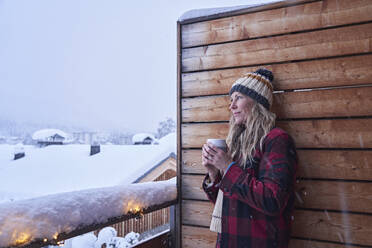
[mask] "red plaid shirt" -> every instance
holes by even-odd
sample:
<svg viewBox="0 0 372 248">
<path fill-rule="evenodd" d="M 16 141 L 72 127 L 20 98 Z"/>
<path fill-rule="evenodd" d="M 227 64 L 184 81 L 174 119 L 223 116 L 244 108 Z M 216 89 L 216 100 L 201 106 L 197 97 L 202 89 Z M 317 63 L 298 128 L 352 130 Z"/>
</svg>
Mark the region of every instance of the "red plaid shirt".
<svg viewBox="0 0 372 248">
<path fill-rule="evenodd" d="M 247 164 L 246 170 L 236 164 L 232 165 L 225 174 L 223 178 L 219 177 L 212 186 L 207 186 L 208 174 L 203 183 L 203 188 L 210 200 L 215 203 L 217 197 L 218 189 L 220 189 L 224 192 L 222 216 L 222 233 L 218 235 L 216 247 L 259 248 L 284 248 L 288 247 L 290 235 L 291 218 L 294 202 L 294 186 L 296 178 L 297 162 L 297 156 L 293 140 L 286 132 L 278 128 L 274 128 L 265 137 L 262 150 L 257 149 L 254 158 L 254 162 Z"/>
</svg>

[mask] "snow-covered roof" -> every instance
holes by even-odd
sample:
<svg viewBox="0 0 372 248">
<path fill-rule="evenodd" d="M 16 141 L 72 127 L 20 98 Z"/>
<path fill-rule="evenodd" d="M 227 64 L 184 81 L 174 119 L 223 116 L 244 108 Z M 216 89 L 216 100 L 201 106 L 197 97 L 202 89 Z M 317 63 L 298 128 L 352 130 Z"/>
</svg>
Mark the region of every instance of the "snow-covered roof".
<svg viewBox="0 0 372 248">
<path fill-rule="evenodd" d="M 58 193 L 101 187 L 108 187 L 118 185 L 129 184 L 141 176 L 161 161 L 172 153 L 176 153 L 176 145 L 175 134 L 171 134 L 161 139 L 159 145 L 155 146 L 113 145 L 101 145 L 101 152 L 89 157 L 90 149 L 90 145 L 83 145 L 73 144 L 62 146 L 50 146 L 43 148 L 39 148 L 32 146 L 24 146 L 26 156 L 18 160 L 13 160 L 14 152 L 14 145 L 10 145 L 4 144 L 0 145 L 0 203 Z"/>
<path fill-rule="evenodd" d="M 158 140 L 159 145 L 164 146 L 162 147 L 167 147 L 168 150 L 173 150 L 175 154 L 176 152 L 176 142 L 177 140 L 176 133 L 170 133 Z"/>
<path fill-rule="evenodd" d="M 58 135 L 62 137 L 67 138 L 68 136 L 66 133 L 58 129 L 42 129 L 37 131 L 32 135 L 32 139 L 37 140 L 45 140 L 45 139 L 53 136 L 57 134 Z"/>
<path fill-rule="evenodd" d="M 155 140 L 155 139 L 154 135 L 147 133 L 137 133 L 139 134 L 135 134 L 132 138 L 132 140 L 133 144 L 137 142 L 142 142 L 147 138 L 151 138 L 149 139 Z"/>
<path fill-rule="evenodd" d="M 178 21 L 183 22 L 194 19 L 202 17 L 207 17 L 205 18 L 217 16 L 222 14 L 226 14 L 252 8 L 261 6 L 276 2 L 280 2 L 284 0 L 258 0 L 254 1 L 250 1 L 256 3 L 248 5 L 243 5 L 228 7 L 212 8 L 196 9 L 190 10 L 186 12 L 180 17 L 179 17 Z"/>
</svg>

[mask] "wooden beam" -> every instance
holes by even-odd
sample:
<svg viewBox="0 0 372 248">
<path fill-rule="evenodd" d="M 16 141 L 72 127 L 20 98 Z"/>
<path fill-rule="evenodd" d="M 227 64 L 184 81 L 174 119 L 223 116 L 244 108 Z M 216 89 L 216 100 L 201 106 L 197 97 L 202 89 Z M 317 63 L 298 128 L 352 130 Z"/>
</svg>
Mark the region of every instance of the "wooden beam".
<svg viewBox="0 0 372 248">
<path fill-rule="evenodd" d="M 206 227 L 201 227 L 182 225 L 183 241 L 183 247 L 188 247 L 192 248 L 196 247 L 207 248 L 213 248 L 216 246 L 217 234 L 211 231 Z M 310 240 L 307 240 L 292 238 L 289 244 L 289 248 L 299 248 L 303 247 L 312 248 L 363 248 L 363 246 L 342 244 L 333 242 L 326 242 Z"/>
<path fill-rule="evenodd" d="M 182 31 L 182 48 L 196 46 L 240 40 L 283 34 L 306 30 L 310 30 L 369 21 L 372 20 L 371 11 L 372 13 L 372 3 L 367 0 L 361 1 L 339 0 L 328 0 L 308 3 L 284 8 L 273 9 L 237 16 L 232 16 L 224 18 L 184 25 Z"/>
<path fill-rule="evenodd" d="M 351 26 L 288 35 L 229 43 L 192 48 L 182 49 L 182 72 L 227 68 L 252 65 L 285 62 L 296 60 L 304 60 L 337 56 L 367 53 L 372 52 L 372 48 L 370 45 L 372 37 L 372 23 Z"/>
<path fill-rule="evenodd" d="M 315 120 L 293 121 L 278 121 L 277 126 L 285 130 L 294 138 L 297 148 L 372 148 L 372 119 L 335 119 L 331 120 Z M 228 123 L 203 123 L 201 124 L 183 124 L 181 131 L 183 139 L 182 142 L 182 148 L 201 148 L 208 138 L 215 138 L 222 139 L 226 138 L 228 130 Z"/>
<path fill-rule="evenodd" d="M 296 184 L 296 206 L 302 208 L 335 210 L 340 211 L 349 211 L 365 213 L 372 213 L 372 200 L 370 196 L 372 195 L 372 182 L 353 182 L 331 181 L 324 181 L 302 180 Z M 202 200 L 208 200 L 202 188 L 202 183 L 204 176 L 196 175 L 182 175 L 183 199 Z"/>
<path fill-rule="evenodd" d="M 295 210 L 294 216 L 295 215 L 292 228 L 292 236 L 315 239 L 321 240 L 355 244 L 357 245 L 372 246 L 372 240 L 370 235 L 372 232 L 372 215 L 364 215 L 348 213 L 339 213 L 323 211 L 324 212 L 301 210 Z"/>
<path fill-rule="evenodd" d="M 303 89 L 324 87 L 347 86 L 368 84 L 372 84 L 372 55 L 368 54 L 364 55 L 317 60 L 278 64 L 266 65 L 263 66 L 272 71 L 275 77 L 274 85 L 276 90 Z M 257 70 L 259 67 L 252 66 L 241 68 L 188 73 L 182 73 L 182 97 L 228 94 L 233 82 L 247 73 Z"/>
<path fill-rule="evenodd" d="M 214 248 L 216 243 L 217 238 L 217 234 L 211 231 L 206 227 L 201 227 L 182 225 L 183 235 L 183 247 L 188 247 L 193 248 L 197 247 L 206 248 Z M 299 248 L 303 247 L 310 248 L 363 248 L 362 246 L 343 244 L 332 242 L 325 242 L 319 241 L 307 240 L 292 238 L 289 244 L 289 248 Z"/>
<path fill-rule="evenodd" d="M 337 179 L 356 180 L 365 180 L 372 181 L 372 156 L 372 151 L 370 150 L 365 151 L 355 150 L 297 150 L 299 161 L 298 177 L 303 178 Z M 201 150 L 182 150 L 182 173 L 201 174 L 205 174 L 206 172 L 201 163 Z"/>
<path fill-rule="evenodd" d="M 277 114 L 277 118 L 287 119 L 304 118 L 344 117 L 355 116 L 372 116 L 372 87 L 360 87 L 358 88 L 351 88 L 335 89 L 280 93 L 274 94 L 274 101 L 272 111 Z M 183 122 L 199 122 L 222 121 L 228 121 L 230 117 L 229 105 L 231 97 L 227 96 L 215 96 L 205 97 L 187 98 L 182 100 L 182 114 Z"/>
<path fill-rule="evenodd" d="M 339 244 L 331 242 L 323 242 L 319 241 L 307 240 L 296 239 L 292 238 L 290 241 L 289 246 L 289 248 L 298 248 L 302 247 L 315 248 L 363 248 L 362 246 L 346 244 Z"/>
<path fill-rule="evenodd" d="M 372 215 L 345 213 L 325 211 L 295 210 L 294 213 L 294 219 L 292 229 L 292 236 L 303 238 L 309 238 L 327 241 L 346 243 L 350 243 L 358 245 L 371 246 L 372 242 L 370 238 L 370 234 L 372 231 Z M 209 227 L 211 215 L 213 208 L 213 203 L 202 201 L 184 201 L 183 210 L 185 214 L 183 218 L 183 224 L 188 225 L 195 225 L 203 227 Z"/>
<path fill-rule="evenodd" d="M 182 213 L 181 204 L 181 197 L 182 193 L 181 186 L 181 170 L 182 166 L 181 161 L 182 161 L 181 152 L 182 137 L 181 132 L 182 115 L 181 106 L 181 97 L 182 95 L 181 90 L 182 90 L 181 86 L 182 82 L 181 75 L 181 39 L 182 41 L 181 32 L 181 24 L 177 21 L 177 52 L 176 56 L 177 62 L 177 152 L 178 156 L 177 157 L 177 195 L 178 203 L 175 208 L 175 226 L 176 230 L 171 230 L 171 232 L 176 234 L 176 236 L 173 240 L 175 241 L 175 248 L 181 248 L 181 217 Z"/>
<path fill-rule="evenodd" d="M 372 214 L 372 201 L 371 197 L 372 193 L 372 182 L 350 182 L 326 181 L 300 180 L 296 187 L 297 195 L 296 202 L 296 206 L 303 208 L 323 209 L 343 211 L 350 211 Z"/>
</svg>

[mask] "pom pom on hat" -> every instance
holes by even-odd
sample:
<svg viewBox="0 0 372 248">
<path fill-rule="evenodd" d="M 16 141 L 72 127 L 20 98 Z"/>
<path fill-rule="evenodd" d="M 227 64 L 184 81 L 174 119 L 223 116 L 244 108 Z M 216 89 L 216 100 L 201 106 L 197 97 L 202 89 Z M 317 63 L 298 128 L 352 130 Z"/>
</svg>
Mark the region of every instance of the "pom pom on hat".
<svg viewBox="0 0 372 248">
<path fill-rule="evenodd" d="M 261 68 L 257 70 L 256 69 L 255 73 L 259 74 L 265 77 L 267 77 L 265 78 L 271 82 L 273 81 L 274 77 L 271 71 L 268 70 L 264 68 Z"/>
<path fill-rule="evenodd" d="M 272 82 L 274 78 L 273 74 L 271 71 L 264 68 L 260 68 L 254 72 L 247 73 L 245 76 L 236 80 L 229 92 L 230 96 L 233 92 L 237 91 L 250 97 L 254 100 L 259 103 L 267 109 L 269 110 L 272 104 L 273 98 L 273 86 Z"/>
</svg>

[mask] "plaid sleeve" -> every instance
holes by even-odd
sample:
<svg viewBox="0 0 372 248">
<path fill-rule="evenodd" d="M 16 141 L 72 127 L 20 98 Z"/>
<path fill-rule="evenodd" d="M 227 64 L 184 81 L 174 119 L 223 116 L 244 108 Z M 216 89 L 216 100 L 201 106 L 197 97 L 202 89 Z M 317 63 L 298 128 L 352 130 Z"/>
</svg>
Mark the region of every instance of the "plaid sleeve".
<svg viewBox="0 0 372 248">
<path fill-rule="evenodd" d="M 295 178 L 295 173 L 297 165 L 297 157 L 293 141 L 287 133 L 281 133 L 273 137 L 269 136 L 264 143 L 263 152 L 261 159 L 258 166 L 258 172 L 256 178 L 249 170 L 245 170 L 237 165 L 232 165 L 222 179 L 220 187 L 227 197 L 233 198 L 244 202 L 259 211 L 265 214 L 274 216 L 280 214 L 285 207 L 289 198 L 290 194 L 293 190 Z"/>
<path fill-rule="evenodd" d="M 217 196 L 218 195 L 219 187 L 221 179 L 221 175 L 219 174 L 215 181 L 212 183 L 210 179 L 208 174 L 207 174 L 204 179 L 202 185 L 203 189 L 205 192 L 209 200 L 214 203 L 216 202 Z"/>
</svg>

